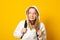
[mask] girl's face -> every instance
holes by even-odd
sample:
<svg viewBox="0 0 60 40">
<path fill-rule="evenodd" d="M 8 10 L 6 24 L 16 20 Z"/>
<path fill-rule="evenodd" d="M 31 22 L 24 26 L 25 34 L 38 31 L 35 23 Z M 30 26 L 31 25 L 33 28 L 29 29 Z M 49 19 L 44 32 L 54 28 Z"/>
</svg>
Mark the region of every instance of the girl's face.
<svg viewBox="0 0 60 40">
<path fill-rule="evenodd" d="M 30 21 L 31 19 L 31 21 L 36 19 L 36 16 L 37 14 L 34 8 L 30 8 L 29 11 L 28 17 Z"/>
</svg>

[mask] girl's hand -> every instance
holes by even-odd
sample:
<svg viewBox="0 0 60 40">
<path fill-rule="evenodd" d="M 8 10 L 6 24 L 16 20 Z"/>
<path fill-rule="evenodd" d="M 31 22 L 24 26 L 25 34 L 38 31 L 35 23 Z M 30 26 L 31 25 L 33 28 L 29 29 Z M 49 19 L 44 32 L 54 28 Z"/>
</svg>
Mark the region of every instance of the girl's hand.
<svg viewBox="0 0 60 40">
<path fill-rule="evenodd" d="M 21 30 L 22 34 L 25 34 L 27 30 L 26 28 L 22 28 L 22 32 Z"/>
<path fill-rule="evenodd" d="M 42 36 L 41 35 L 41 30 L 38 30 L 37 33 L 38 37 Z"/>
</svg>

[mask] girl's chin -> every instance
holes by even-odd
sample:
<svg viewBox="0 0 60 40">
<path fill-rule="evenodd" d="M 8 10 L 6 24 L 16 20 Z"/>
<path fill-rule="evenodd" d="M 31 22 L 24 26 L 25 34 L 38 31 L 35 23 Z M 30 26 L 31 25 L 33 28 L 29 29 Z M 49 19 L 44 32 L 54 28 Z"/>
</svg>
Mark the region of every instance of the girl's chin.
<svg viewBox="0 0 60 40">
<path fill-rule="evenodd" d="M 33 21 L 33 20 L 34 19 L 30 20 Z"/>
<path fill-rule="evenodd" d="M 36 20 L 37 19 L 33 20 L 29 20 L 29 22 L 32 24 L 30 25 L 34 25 Z"/>
<path fill-rule="evenodd" d="M 34 19 L 29 19 L 32 20 L 36 20 Z"/>
</svg>

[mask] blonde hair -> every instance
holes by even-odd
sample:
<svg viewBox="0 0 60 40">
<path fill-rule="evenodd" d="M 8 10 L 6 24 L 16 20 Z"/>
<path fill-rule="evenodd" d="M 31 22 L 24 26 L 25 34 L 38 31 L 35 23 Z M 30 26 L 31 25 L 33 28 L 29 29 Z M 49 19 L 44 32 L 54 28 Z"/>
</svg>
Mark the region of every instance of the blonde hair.
<svg viewBox="0 0 60 40">
<path fill-rule="evenodd" d="M 26 10 L 26 12 L 28 21 L 28 25 L 29 25 L 30 29 L 33 29 L 30 27 L 31 25 L 30 21 L 29 23 L 29 18 L 28 17 L 29 11 L 31 8 L 35 9 L 36 13 L 37 13 L 36 17 L 37 15 L 36 20 L 34 25 L 37 32 L 39 28 L 39 20 L 38 16 L 39 18 L 39 13 L 37 9 L 36 9 L 37 8 L 32 6 L 30 7 Z"/>
</svg>

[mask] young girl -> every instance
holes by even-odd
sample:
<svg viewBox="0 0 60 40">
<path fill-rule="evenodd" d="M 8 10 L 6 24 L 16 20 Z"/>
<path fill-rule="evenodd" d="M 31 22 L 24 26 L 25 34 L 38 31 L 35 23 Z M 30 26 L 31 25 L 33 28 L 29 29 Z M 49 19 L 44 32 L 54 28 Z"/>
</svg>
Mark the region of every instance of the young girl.
<svg viewBox="0 0 60 40">
<path fill-rule="evenodd" d="M 37 8 L 33 6 L 32 6 L 28 8 L 27 7 L 26 13 L 27 19 L 20 22 L 17 27 L 16 30 L 15 30 L 13 35 L 15 36 L 13 37 L 20 38 L 23 40 L 46 40 L 46 32 L 44 24 L 41 22 L 39 22 L 39 14 Z M 25 24 L 26 27 L 24 27 Z"/>
</svg>

